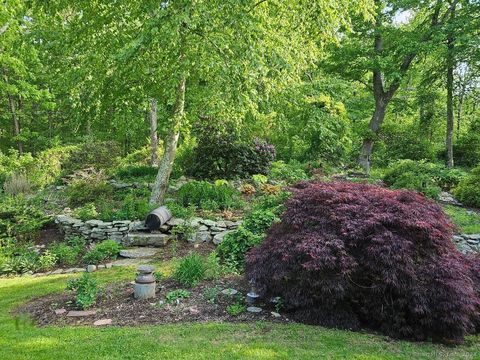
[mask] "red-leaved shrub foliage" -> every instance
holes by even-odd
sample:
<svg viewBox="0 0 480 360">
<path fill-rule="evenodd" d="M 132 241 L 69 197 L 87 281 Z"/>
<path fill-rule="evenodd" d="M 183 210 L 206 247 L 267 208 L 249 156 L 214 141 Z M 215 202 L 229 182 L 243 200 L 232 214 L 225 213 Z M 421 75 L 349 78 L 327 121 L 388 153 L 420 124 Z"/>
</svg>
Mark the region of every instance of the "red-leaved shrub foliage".
<svg viewBox="0 0 480 360">
<path fill-rule="evenodd" d="M 480 303 L 478 294 L 480 262 L 475 258 L 468 258 L 460 253 L 452 243 L 452 225 L 437 204 L 412 191 L 394 191 L 370 185 L 344 182 L 323 183 L 301 182 L 294 187 L 281 222 L 274 225 L 263 243 L 249 252 L 247 258 L 247 276 L 265 298 L 282 296 L 287 311 L 299 321 L 333 327 L 355 329 L 366 327 L 378 330 L 390 336 L 420 340 L 447 341 L 461 341 L 465 335 L 475 332 L 479 322 Z"/>
</svg>

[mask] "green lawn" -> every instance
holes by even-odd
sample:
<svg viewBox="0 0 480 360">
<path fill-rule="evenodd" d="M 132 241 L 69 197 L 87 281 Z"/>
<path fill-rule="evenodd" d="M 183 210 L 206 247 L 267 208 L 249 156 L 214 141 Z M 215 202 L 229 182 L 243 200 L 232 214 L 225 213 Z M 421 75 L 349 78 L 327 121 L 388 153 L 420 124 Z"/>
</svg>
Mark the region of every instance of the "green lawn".
<svg viewBox="0 0 480 360">
<path fill-rule="evenodd" d="M 84 359 L 319 359 L 328 358 L 363 359 L 480 359 L 480 345 L 477 337 L 468 338 L 468 345 L 453 348 L 427 343 L 413 343 L 401 341 L 393 341 L 380 336 L 327 329 L 319 327 L 300 325 L 276 325 L 268 323 L 242 324 L 205 324 L 129 327 L 120 328 L 114 327 L 103 328 L 83 327 L 58 327 L 36 328 L 25 319 L 14 319 L 9 313 L 14 307 L 34 297 L 64 290 L 66 279 L 74 275 L 61 275 L 38 278 L 27 277 L 7 279 L 0 279 L 0 360 L 33 359 L 37 360 Z M 133 279 L 134 269 L 116 268 L 94 274 L 101 284 L 118 279 Z"/>
<path fill-rule="evenodd" d="M 457 227 L 460 233 L 469 234 L 476 234 L 480 233 L 480 214 L 465 209 L 457 206 L 446 205 L 443 207 L 446 214 L 450 217 L 452 221 Z"/>
</svg>

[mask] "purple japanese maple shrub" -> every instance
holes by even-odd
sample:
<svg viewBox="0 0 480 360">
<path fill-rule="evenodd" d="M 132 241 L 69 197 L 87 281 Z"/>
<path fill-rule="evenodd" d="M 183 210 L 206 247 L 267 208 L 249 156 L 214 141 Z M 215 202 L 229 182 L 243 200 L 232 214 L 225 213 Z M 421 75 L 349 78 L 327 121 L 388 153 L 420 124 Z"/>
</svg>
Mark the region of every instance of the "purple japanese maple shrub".
<svg viewBox="0 0 480 360">
<path fill-rule="evenodd" d="M 479 279 L 471 274 L 480 268 L 478 259 L 468 259 L 457 250 L 451 241 L 453 227 L 438 205 L 413 191 L 394 191 L 370 185 L 344 182 L 328 183 L 313 183 L 301 182 L 294 187 L 281 221 L 271 228 L 265 241 L 248 253 L 246 275 L 266 298 L 278 296 L 283 298 L 286 310 L 296 319 L 304 322 L 340 328 L 358 329 L 364 327 L 376 329 L 390 336 L 420 340 L 429 339 L 436 341 L 461 341 L 466 334 L 473 333 L 479 321 Z"/>
</svg>

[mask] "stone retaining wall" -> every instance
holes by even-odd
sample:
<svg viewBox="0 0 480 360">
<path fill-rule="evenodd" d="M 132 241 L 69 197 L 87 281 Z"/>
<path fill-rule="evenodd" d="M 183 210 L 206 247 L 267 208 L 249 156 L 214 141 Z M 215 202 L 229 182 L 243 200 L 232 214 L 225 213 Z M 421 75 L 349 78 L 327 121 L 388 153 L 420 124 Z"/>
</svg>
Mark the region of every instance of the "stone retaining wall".
<svg viewBox="0 0 480 360">
<path fill-rule="evenodd" d="M 460 234 L 453 237 L 453 241 L 458 249 L 463 253 L 465 253 L 480 252 L 480 234 Z"/>
<path fill-rule="evenodd" d="M 118 221 L 106 222 L 99 220 L 93 220 L 83 221 L 67 215 L 57 215 L 55 221 L 66 236 L 75 235 L 80 235 L 92 242 L 100 241 L 108 239 L 114 240 L 125 246 L 164 246 L 174 233 L 181 232 L 185 226 L 191 227 L 191 235 L 186 239 L 191 242 L 211 242 L 218 244 L 222 241 L 225 235 L 239 226 L 241 221 L 234 222 L 228 221 L 214 221 L 206 219 L 194 218 L 188 221 L 178 218 L 172 218 L 166 224 L 162 226 L 159 232 L 150 233 L 145 227 L 143 221 Z M 183 227 L 175 231 L 175 227 Z"/>
</svg>

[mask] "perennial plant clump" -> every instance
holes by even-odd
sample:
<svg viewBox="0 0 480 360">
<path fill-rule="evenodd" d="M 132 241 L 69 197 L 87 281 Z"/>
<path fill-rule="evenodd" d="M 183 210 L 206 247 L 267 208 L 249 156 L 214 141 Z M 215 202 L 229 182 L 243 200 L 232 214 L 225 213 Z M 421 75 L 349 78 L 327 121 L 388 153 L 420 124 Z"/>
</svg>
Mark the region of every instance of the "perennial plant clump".
<svg viewBox="0 0 480 360">
<path fill-rule="evenodd" d="M 466 259 L 454 246 L 451 240 L 453 226 L 437 204 L 412 191 L 394 191 L 366 184 L 346 183 L 313 183 L 301 182 L 293 188 L 293 196 L 287 201 L 281 222 L 273 225 L 263 243 L 247 254 L 247 277 L 265 298 L 280 296 L 284 301 L 285 310 L 291 312 L 293 317 L 306 322 L 341 328 L 358 329 L 364 326 L 378 330 L 390 336 L 420 340 L 431 339 L 435 341 L 461 341 L 465 335 L 474 333 L 479 323 L 479 279 L 477 271 L 480 267 L 478 258 Z"/>
</svg>

